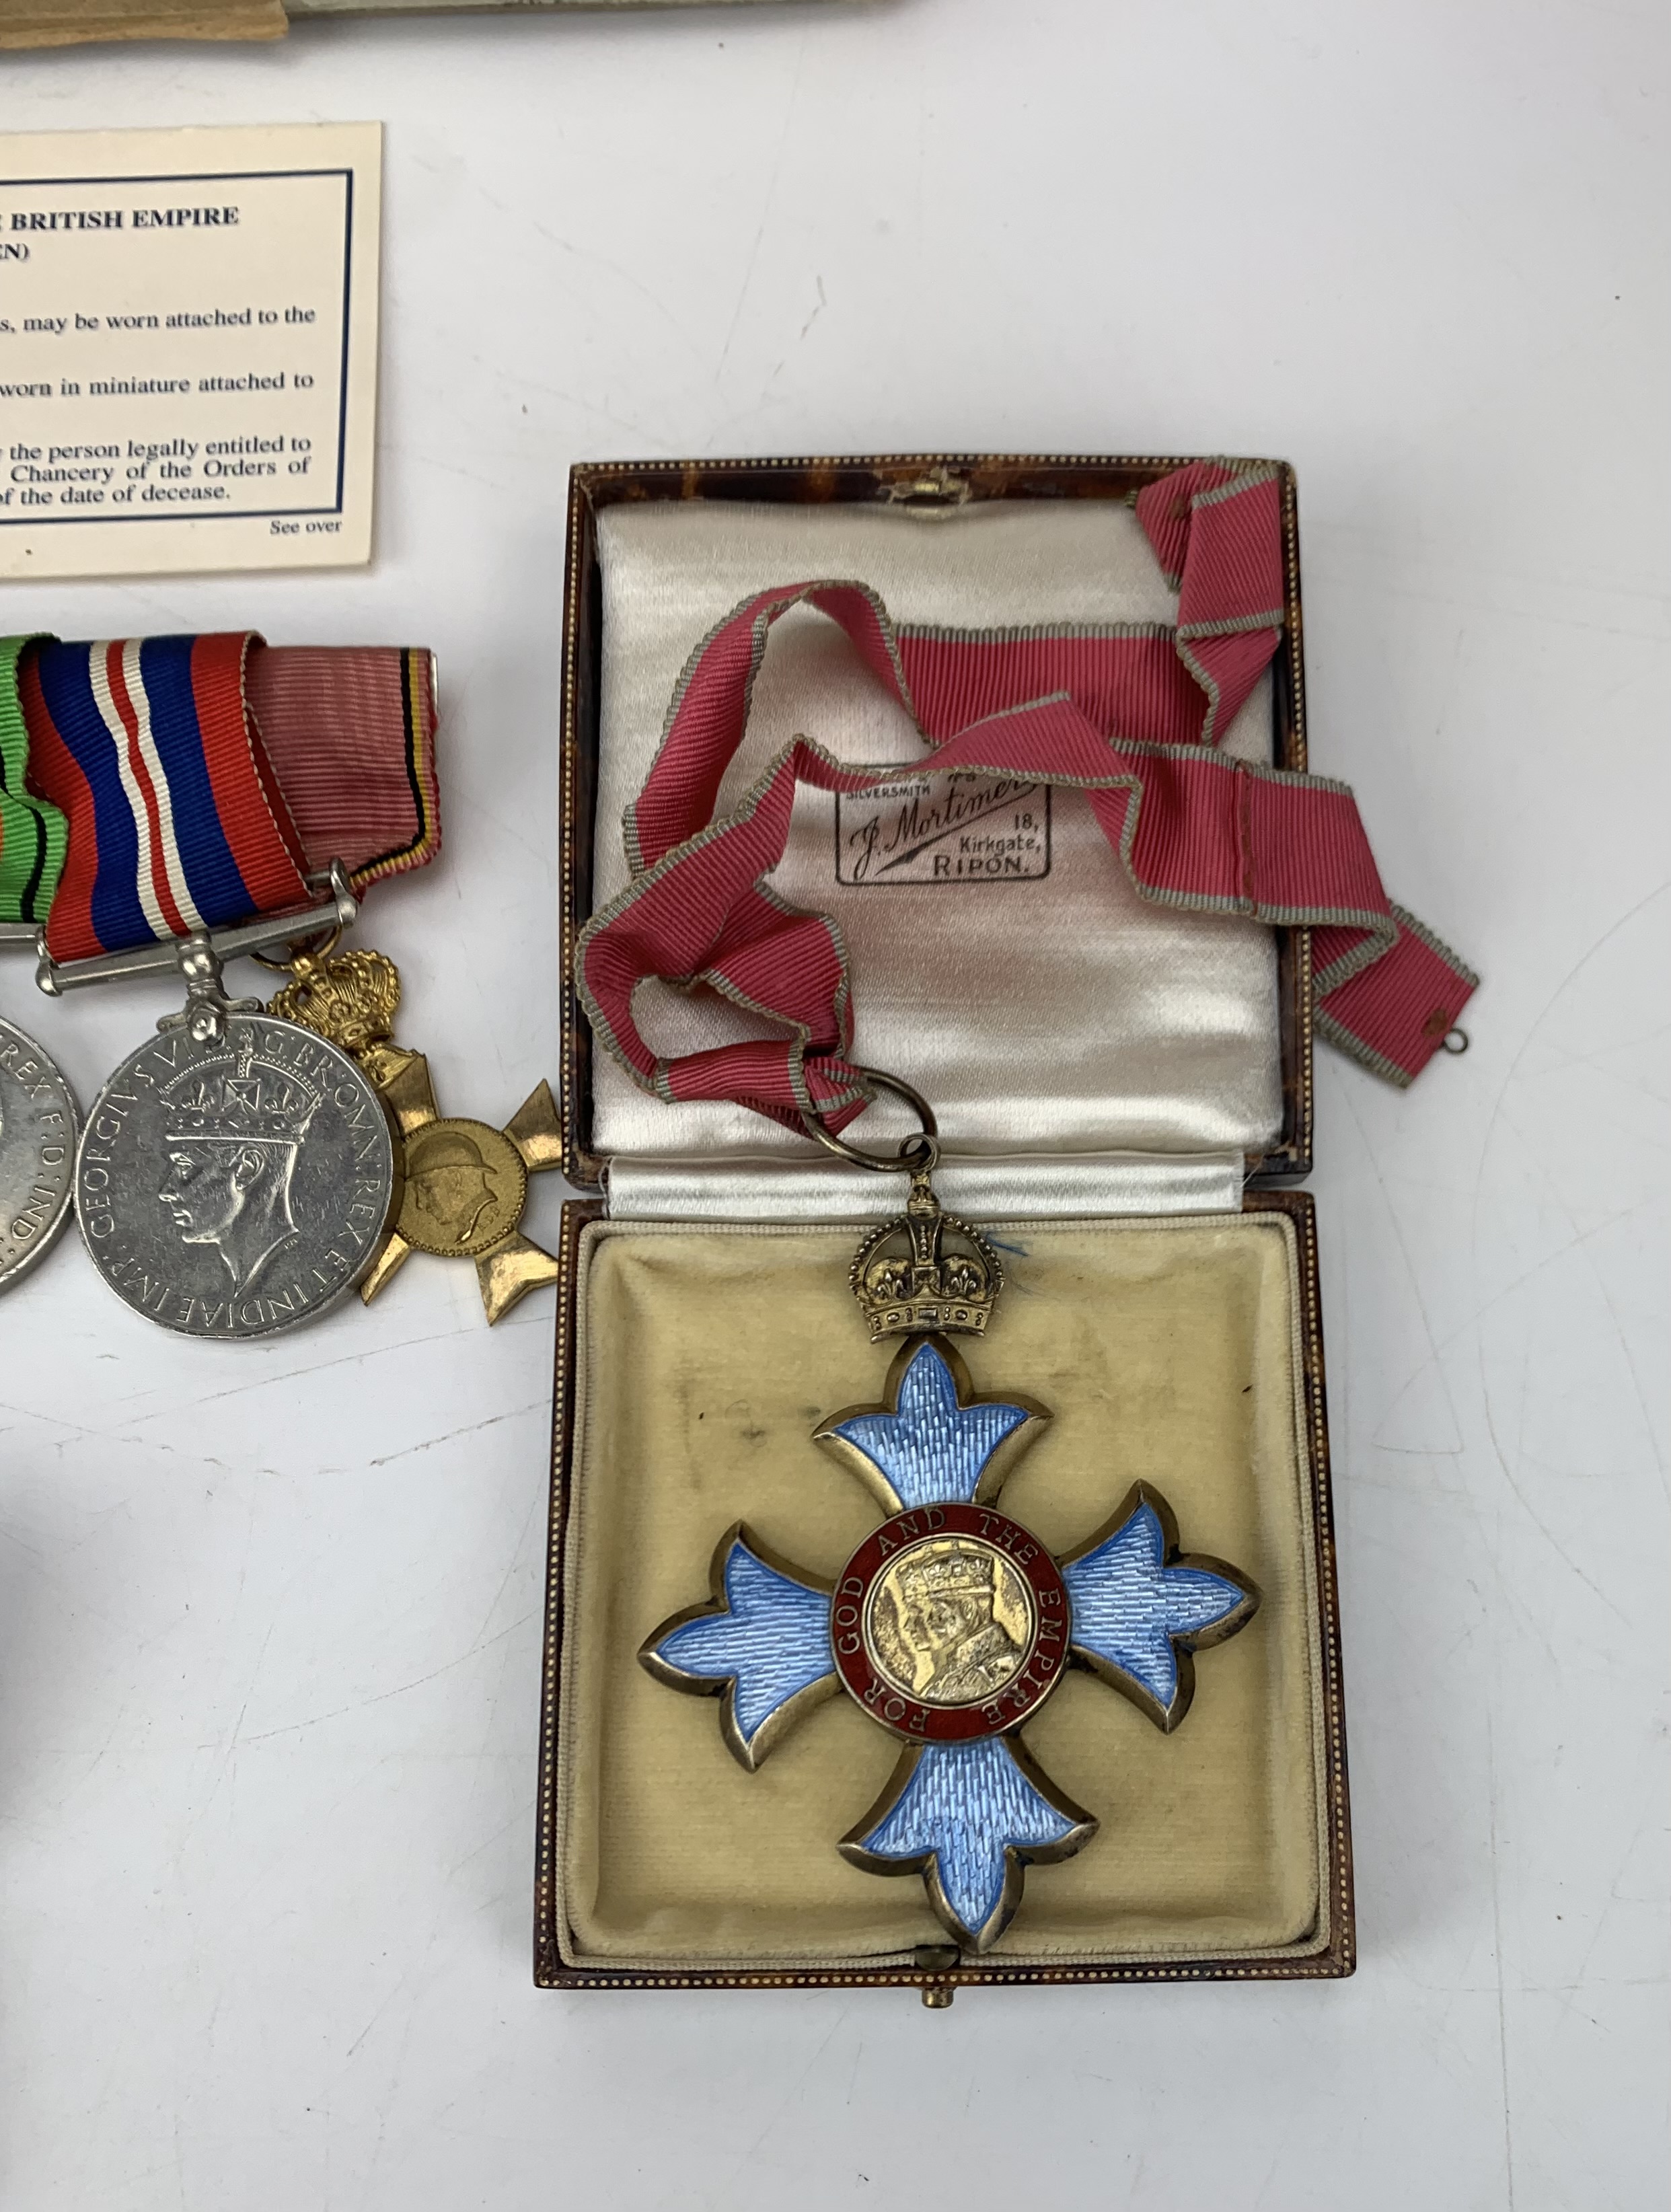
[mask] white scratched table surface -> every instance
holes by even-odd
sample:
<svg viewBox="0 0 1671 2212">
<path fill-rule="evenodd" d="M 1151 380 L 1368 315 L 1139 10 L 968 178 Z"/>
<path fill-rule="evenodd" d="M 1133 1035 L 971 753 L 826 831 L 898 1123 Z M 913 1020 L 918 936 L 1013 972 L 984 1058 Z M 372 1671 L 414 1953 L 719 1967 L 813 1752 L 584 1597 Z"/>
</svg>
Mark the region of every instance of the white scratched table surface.
<svg viewBox="0 0 1671 2212">
<path fill-rule="evenodd" d="M 489 1334 L 470 1272 L 416 1258 L 380 1302 L 264 1348 L 181 1343 L 126 1313 L 70 1242 L 0 1311 L 0 2197 L 6 2212 L 435 2212 L 1058 2203 L 1242 2212 L 1651 2212 L 1664 2202 L 1666 1449 L 1668 451 L 1671 21 L 1660 8 L 1475 1 L 890 0 L 888 4 L 307 25 L 273 49 L 164 47 L 6 57 L 3 124 L 13 130 L 382 117 L 387 125 L 378 556 L 368 572 L 6 589 L 0 626 L 83 635 L 256 624 L 276 641 L 428 641 L 442 666 L 447 852 L 430 876 L 379 893 L 365 936 L 397 957 L 445 1107 L 502 1119 L 556 1062 L 553 827 L 564 479 L 574 459 L 952 448 L 1279 453 L 1299 469 L 1314 765 L 1357 786 L 1391 888 L 1484 969 L 1471 1050 L 1401 1095 L 1322 1054 L 1317 1175 L 1342 1575 L 1361 1964 L 1349 1984 L 966 1994 L 941 2015 L 901 1992 L 585 1997 L 531 1987 L 530 1897 L 553 1303 L 544 1292 Z M 19 961 L 0 964 L 0 1011 L 35 1028 L 87 1099 L 168 994 L 41 1001 Z M 528 1226 L 553 1235 L 561 1190 L 545 1179 Z"/>
</svg>

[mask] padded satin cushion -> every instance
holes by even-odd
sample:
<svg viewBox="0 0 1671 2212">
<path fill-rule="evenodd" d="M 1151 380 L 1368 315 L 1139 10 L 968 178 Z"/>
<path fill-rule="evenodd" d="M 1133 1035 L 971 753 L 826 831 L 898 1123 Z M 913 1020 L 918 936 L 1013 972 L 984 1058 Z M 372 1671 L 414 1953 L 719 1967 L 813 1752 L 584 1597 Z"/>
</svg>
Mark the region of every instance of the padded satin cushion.
<svg viewBox="0 0 1671 2212">
<path fill-rule="evenodd" d="M 803 789 L 783 861 L 768 881 L 792 905 L 835 915 L 851 955 L 858 1060 L 904 1075 L 933 1102 L 950 1149 L 968 1153 L 1259 1151 L 1279 1127 L 1281 1103 L 1274 942 L 1268 928 L 1228 917 L 1187 914 L 1139 901 L 1079 793 L 1052 793 L 1049 873 L 1026 880 L 854 887 L 836 883 L 835 799 Z M 1131 510 L 1117 501 L 993 502 L 933 517 L 872 507 L 779 507 L 718 501 L 613 506 L 599 518 L 603 603 L 600 753 L 593 890 L 601 906 L 629 881 L 620 819 L 654 759 L 675 684 L 692 648 L 746 595 L 775 582 L 855 577 L 878 589 L 896 622 L 989 629 L 1034 623 L 1175 623 L 1176 608 Z M 908 716 L 865 672 L 842 634 L 811 611 L 795 609 L 773 628 L 757 680 L 749 732 L 720 794 L 732 806 L 775 751 L 800 732 L 854 763 L 898 763 L 923 755 Z M 605 1155 L 811 1151 L 806 1142 L 738 1106 L 667 1104 L 647 1094 L 601 1049 L 594 1058 L 594 1145 Z M 647 984 L 636 1006 L 644 1033 L 664 1054 L 776 1030 L 705 991 L 690 997 Z M 1270 758 L 1272 692 L 1265 678 L 1225 735 L 1221 750 L 1241 757 Z M 899 1109 L 877 1109 L 865 1126 L 875 1136 Z"/>
</svg>

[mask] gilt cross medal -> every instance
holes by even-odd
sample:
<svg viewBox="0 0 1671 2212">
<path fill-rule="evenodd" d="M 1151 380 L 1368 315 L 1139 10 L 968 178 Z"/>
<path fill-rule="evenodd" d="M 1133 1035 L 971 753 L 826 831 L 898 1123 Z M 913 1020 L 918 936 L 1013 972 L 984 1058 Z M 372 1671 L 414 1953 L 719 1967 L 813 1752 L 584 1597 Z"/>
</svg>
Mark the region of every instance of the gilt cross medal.
<svg viewBox="0 0 1671 2212">
<path fill-rule="evenodd" d="M 902 1339 L 881 1404 L 833 1413 L 812 1433 L 866 1485 L 886 1516 L 830 1581 L 775 1557 L 739 1522 L 721 1536 L 712 1563 L 712 1597 L 654 1628 L 639 1652 L 646 1668 L 670 1686 L 720 1698 L 722 1736 L 733 1755 L 751 1772 L 786 1733 L 827 1698 L 844 1692 L 902 1747 L 886 1790 L 836 1846 L 851 1863 L 877 1875 L 921 1874 L 932 1906 L 961 1948 L 983 1953 L 998 1942 L 1022 1902 L 1024 1868 L 1066 1858 L 1091 1840 L 1097 1820 L 1055 1787 L 1027 1751 L 1021 1731 L 1073 1666 L 1095 1673 L 1169 1733 L 1184 1718 L 1194 1692 L 1193 1653 L 1235 1634 L 1260 1601 L 1251 1581 L 1219 1560 L 1180 1553 L 1172 1510 L 1151 1486 L 1132 1486 L 1103 1525 L 1060 1558 L 1000 1506 L 1002 1482 L 1050 1415 L 1029 1397 L 978 1395 L 947 1334 L 983 1334 L 1003 1279 L 996 1254 L 977 1231 L 941 1212 L 925 1170 L 914 1175 L 907 1214 L 861 1244 L 851 1279 L 875 1340 Z"/>
</svg>

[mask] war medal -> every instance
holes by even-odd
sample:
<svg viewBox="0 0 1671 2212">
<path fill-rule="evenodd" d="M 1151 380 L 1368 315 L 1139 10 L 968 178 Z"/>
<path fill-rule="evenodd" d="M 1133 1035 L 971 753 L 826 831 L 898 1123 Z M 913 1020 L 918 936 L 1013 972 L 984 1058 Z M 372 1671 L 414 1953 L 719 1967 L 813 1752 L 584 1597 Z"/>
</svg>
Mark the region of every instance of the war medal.
<svg viewBox="0 0 1671 2212">
<path fill-rule="evenodd" d="M 1030 1756 L 1019 1731 L 1075 1664 L 1099 1675 L 1168 1733 L 1182 1721 L 1194 1693 L 1193 1654 L 1244 1626 L 1260 1601 L 1251 1581 L 1222 1561 L 1180 1553 L 1172 1510 L 1152 1486 L 1133 1486 L 1103 1526 L 1060 1558 L 999 1505 L 1006 1475 L 1051 1416 L 1030 1397 L 976 1394 L 948 1334 L 983 1338 L 1003 1281 L 998 1255 L 975 1229 L 942 1212 L 931 1185 L 937 1150 L 933 1115 L 908 1085 L 866 1069 L 866 1080 L 908 1098 L 925 1125 L 891 1159 L 863 1152 L 806 1117 L 819 1140 L 860 1164 L 911 1172 L 907 1214 L 864 1239 L 850 1280 L 875 1342 L 902 1340 L 880 1404 L 834 1413 L 812 1431 L 869 1489 L 888 1515 L 830 1581 L 775 1558 L 739 1522 L 722 1535 L 712 1563 L 713 1598 L 655 1628 L 639 1651 L 647 1670 L 675 1688 L 721 1697 L 721 1732 L 730 1750 L 750 1771 L 812 1707 L 842 1690 L 904 1746 L 886 1790 L 837 1845 L 850 1863 L 877 1874 L 921 1873 L 933 1907 L 960 1945 L 982 1952 L 997 1942 L 1021 1902 L 1024 1867 L 1071 1856 L 1095 1833 L 1097 1819 L 1062 1795 Z"/>
<path fill-rule="evenodd" d="M 501 1131 L 479 1121 L 441 1117 L 424 1055 L 392 1044 L 392 1022 L 401 994 L 395 963 L 374 951 L 337 951 L 301 950 L 288 964 L 293 979 L 270 1001 L 270 1012 L 309 1028 L 353 1054 L 374 1083 L 398 1127 L 404 1149 L 404 1194 L 398 1218 L 360 1290 L 368 1304 L 386 1285 L 413 1251 L 474 1261 L 487 1320 L 495 1323 L 530 1291 L 557 1279 L 557 1261 L 520 1232 L 530 1175 L 561 1166 L 562 1131 L 548 1083 L 542 1082 Z"/>
<path fill-rule="evenodd" d="M 83 1240 L 98 1271 L 124 1300 L 147 1318 L 185 1334 L 239 1339 L 271 1335 L 319 1316 L 349 1291 L 370 1267 L 401 1194 L 395 1134 L 377 1091 L 347 1054 L 301 1026 L 269 1017 L 258 1000 L 228 1000 L 220 987 L 220 961 L 205 937 L 178 956 L 189 980 L 189 1006 L 121 1063 L 94 1102 L 77 1160 L 76 1196 Z"/>
<path fill-rule="evenodd" d="M 170 971 L 184 981 L 186 1004 L 123 1061 L 100 1092 L 79 1147 L 74 1190 L 84 1243 L 100 1273 L 136 1312 L 184 1334 L 236 1340 L 274 1334 L 316 1317 L 351 1291 L 371 1267 L 400 1206 L 402 1160 L 397 1129 L 377 1088 L 353 1057 L 330 1039 L 223 990 L 222 963 L 352 922 L 368 884 L 426 863 L 440 847 L 429 656 L 398 648 L 270 650 L 248 634 L 64 644 L 48 638 L 6 641 L 0 667 L 0 744 L 8 794 L 33 781 L 27 804 L 56 829 L 56 847 L 36 874 L 29 919 L 43 922 L 37 982 L 48 994 Z M 0 892 L 15 839 L 5 814 Z"/>
</svg>

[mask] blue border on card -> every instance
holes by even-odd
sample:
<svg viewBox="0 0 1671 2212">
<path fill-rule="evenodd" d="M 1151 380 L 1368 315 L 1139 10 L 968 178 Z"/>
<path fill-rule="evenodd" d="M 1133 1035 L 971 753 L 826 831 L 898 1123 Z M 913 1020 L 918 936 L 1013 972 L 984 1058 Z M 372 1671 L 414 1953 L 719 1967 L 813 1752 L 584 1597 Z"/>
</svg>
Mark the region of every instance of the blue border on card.
<svg viewBox="0 0 1671 2212">
<path fill-rule="evenodd" d="M 338 398 L 338 448 L 335 503 L 330 506 L 185 512 L 169 511 L 118 514 L 52 515 L 9 515 L 0 509 L 0 527 L 39 527 L 191 522 L 318 516 L 343 514 L 345 473 L 355 173 L 351 166 L 319 168 L 53 178 L 0 178 L 0 190 L 108 185 L 184 184 L 342 177 L 345 189 L 343 259 L 343 327 Z"/>
</svg>

